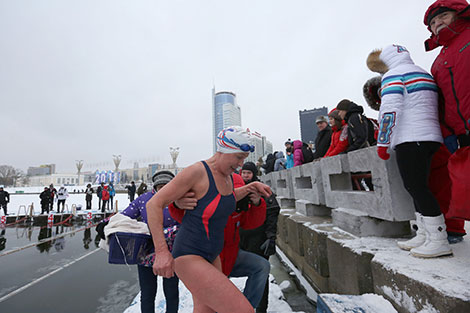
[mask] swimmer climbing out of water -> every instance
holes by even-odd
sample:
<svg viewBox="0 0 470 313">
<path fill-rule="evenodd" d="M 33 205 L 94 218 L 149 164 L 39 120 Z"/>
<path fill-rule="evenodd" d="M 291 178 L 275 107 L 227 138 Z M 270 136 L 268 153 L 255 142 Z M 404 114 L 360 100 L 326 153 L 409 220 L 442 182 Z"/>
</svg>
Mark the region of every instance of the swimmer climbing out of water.
<svg viewBox="0 0 470 313">
<path fill-rule="evenodd" d="M 240 199 L 252 192 L 266 197 L 271 194 L 270 187 L 259 182 L 254 182 L 234 190 L 231 174 L 238 168 L 242 166 L 245 159 L 255 149 L 250 143 L 250 133 L 238 126 L 234 126 L 224 129 L 219 133 L 217 141 L 217 152 L 210 158 L 204 161 L 195 163 L 182 171 L 178 175 L 147 203 L 148 222 L 155 246 L 156 258 L 153 269 L 155 274 L 165 277 L 172 277 L 176 273 L 180 279 L 192 293 L 194 305 L 194 312 L 253 312 L 253 308 L 245 297 L 231 281 L 222 273 L 219 255 L 223 248 L 224 240 L 224 230 L 228 217 L 235 210 L 236 199 Z M 188 210 L 184 217 L 174 244 L 172 255 L 168 250 L 163 234 L 162 221 L 162 212 L 163 208 L 178 199 L 182 198 L 187 192 L 193 192 L 198 200 L 196 207 L 192 210 Z"/>
</svg>

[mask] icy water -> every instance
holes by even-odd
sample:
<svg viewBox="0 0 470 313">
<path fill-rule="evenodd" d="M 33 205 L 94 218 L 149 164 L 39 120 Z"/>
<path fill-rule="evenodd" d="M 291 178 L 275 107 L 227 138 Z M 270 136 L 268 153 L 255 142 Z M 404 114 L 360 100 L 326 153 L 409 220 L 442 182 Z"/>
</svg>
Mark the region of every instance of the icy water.
<svg viewBox="0 0 470 313">
<path fill-rule="evenodd" d="M 81 313 L 86 312 L 123 312 L 129 305 L 139 290 L 136 267 L 123 265 L 110 265 L 107 261 L 107 252 L 97 248 L 99 240 L 93 226 L 88 228 L 83 224 L 74 226 L 34 227 L 8 227 L 0 231 L 0 309 L 1 313 L 20 312 L 48 313 L 53 312 Z"/>
</svg>

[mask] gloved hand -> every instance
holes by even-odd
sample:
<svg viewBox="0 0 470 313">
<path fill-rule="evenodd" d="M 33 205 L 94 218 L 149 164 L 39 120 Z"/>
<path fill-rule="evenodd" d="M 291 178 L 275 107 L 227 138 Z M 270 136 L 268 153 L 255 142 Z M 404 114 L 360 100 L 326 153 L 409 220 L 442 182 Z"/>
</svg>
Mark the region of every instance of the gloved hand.
<svg viewBox="0 0 470 313">
<path fill-rule="evenodd" d="M 260 247 L 260 248 L 263 252 L 265 256 L 269 256 L 274 254 L 276 251 L 276 247 L 275 240 L 273 239 L 267 239 Z"/>
<path fill-rule="evenodd" d="M 452 154 L 458 149 L 458 145 L 457 136 L 455 135 L 451 135 L 444 138 L 444 143 L 451 154 Z"/>
<path fill-rule="evenodd" d="M 387 152 L 388 148 L 389 147 L 379 146 L 377 148 L 377 152 L 379 157 L 384 160 L 388 160 L 390 158 L 390 154 Z"/>
</svg>

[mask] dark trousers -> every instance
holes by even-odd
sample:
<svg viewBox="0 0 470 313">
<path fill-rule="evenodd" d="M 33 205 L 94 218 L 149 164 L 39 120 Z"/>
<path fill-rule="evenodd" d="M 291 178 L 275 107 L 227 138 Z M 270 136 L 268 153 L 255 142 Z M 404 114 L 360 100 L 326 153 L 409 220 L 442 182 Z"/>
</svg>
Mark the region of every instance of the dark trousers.
<svg viewBox="0 0 470 313">
<path fill-rule="evenodd" d="M 139 265 L 138 266 L 139 283 L 141 291 L 141 313 L 155 313 L 155 301 L 157 290 L 157 280 L 158 276 L 154 275 L 153 272 L 152 267 L 147 267 Z M 178 312 L 179 300 L 179 293 L 178 286 L 179 280 L 177 276 L 168 279 L 163 277 L 163 288 L 166 301 L 166 313 L 174 313 Z"/>
<path fill-rule="evenodd" d="M 102 205 L 102 200 L 99 196 L 98 201 L 99 205 L 98 210 L 100 210 Z"/>
<path fill-rule="evenodd" d="M 109 202 L 110 200 L 110 206 L 112 212 L 113 209 L 113 198 L 115 197 L 110 196 Z"/>
<path fill-rule="evenodd" d="M 89 199 L 86 199 L 86 210 L 91 210 L 92 206 L 92 201 L 91 199 L 87 200 Z"/>
<path fill-rule="evenodd" d="M 4 215 L 7 215 L 7 203 L 2 203 L 1 202 L 0 207 L 3 208 L 4 212 Z"/>
<path fill-rule="evenodd" d="M 62 212 L 64 212 L 65 206 L 65 199 L 61 200 L 58 200 L 57 207 L 57 211 L 60 212 L 61 212 L 60 207 L 62 203 Z"/>
<path fill-rule="evenodd" d="M 105 212 L 108 207 L 109 200 L 102 200 L 101 211 L 104 212 Z"/>
<path fill-rule="evenodd" d="M 51 197 L 51 198 L 49 203 L 50 207 L 51 212 L 53 210 L 54 198 L 55 197 Z"/>
<path fill-rule="evenodd" d="M 429 189 L 428 182 L 431 164 L 432 156 L 440 148 L 440 143 L 434 142 L 409 142 L 400 144 L 395 147 L 398 167 L 405 188 L 413 199 L 416 211 L 420 213 L 424 216 L 432 217 L 439 216 L 441 213 L 439 205 L 436 199 Z"/>
<path fill-rule="evenodd" d="M 257 308 L 256 307 L 256 312 L 262 313 L 267 312 L 268 305 L 269 289 L 269 276 L 268 279 L 267 278 L 266 283 L 262 298 L 261 299 Z M 269 256 L 265 256 L 263 255 L 264 258 L 269 261 Z"/>
<path fill-rule="evenodd" d="M 135 196 L 135 192 L 134 194 L 129 194 L 129 198 L 130 202 L 134 201 Z"/>
<path fill-rule="evenodd" d="M 41 204 L 41 214 L 45 214 L 43 213 L 45 212 L 49 213 L 49 203 L 43 203 L 45 204 Z"/>
</svg>

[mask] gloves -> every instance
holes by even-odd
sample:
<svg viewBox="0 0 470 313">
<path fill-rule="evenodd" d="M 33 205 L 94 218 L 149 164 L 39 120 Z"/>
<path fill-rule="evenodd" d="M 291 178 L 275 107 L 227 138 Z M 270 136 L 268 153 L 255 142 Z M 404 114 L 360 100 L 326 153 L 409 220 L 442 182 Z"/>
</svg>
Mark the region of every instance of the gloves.
<svg viewBox="0 0 470 313">
<path fill-rule="evenodd" d="M 265 256 L 269 256 L 274 254 L 276 251 L 276 247 L 275 240 L 273 239 L 267 239 L 260 247 L 260 248 L 263 252 Z"/>
<path fill-rule="evenodd" d="M 444 143 L 451 154 L 452 154 L 458 149 L 458 145 L 457 136 L 455 135 L 451 135 L 444 138 Z"/>
<path fill-rule="evenodd" d="M 377 148 L 377 152 L 379 157 L 384 160 L 388 160 L 390 158 L 390 154 L 387 152 L 388 148 L 389 147 L 379 146 Z"/>
</svg>

